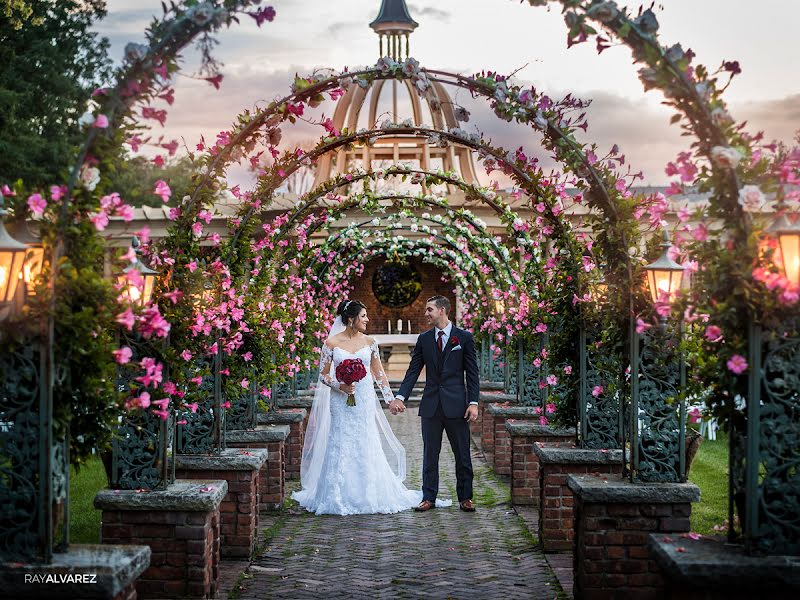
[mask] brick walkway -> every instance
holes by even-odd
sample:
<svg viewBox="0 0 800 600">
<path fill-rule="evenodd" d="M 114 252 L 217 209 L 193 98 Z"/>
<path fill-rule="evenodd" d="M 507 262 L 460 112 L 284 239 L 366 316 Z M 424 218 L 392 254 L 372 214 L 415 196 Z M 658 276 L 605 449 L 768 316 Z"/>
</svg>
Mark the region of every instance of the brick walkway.
<svg viewBox="0 0 800 600">
<path fill-rule="evenodd" d="M 283 513 L 263 518 L 261 551 L 249 568 L 237 578 L 232 576 L 241 564 L 231 565 L 224 578 L 221 597 L 242 598 L 327 598 L 449 598 L 492 599 L 535 598 L 550 599 L 567 597 L 521 518 L 511 509 L 508 485 L 498 480 L 479 452 L 473 448 L 477 513 L 462 513 L 457 506 L 420 513 L 409 511 L 397 515 L 315 516 L 293 506 Z M 397 436 L 406 448 L 409 467 L 408 487 L 420 488 L 422 445 L 419 420 L 414 406 L 400 416 L 389 418 Z M 445 439 L 442 451 L 440 497 L 456 498 L 452 453 Z"/>
</svg>

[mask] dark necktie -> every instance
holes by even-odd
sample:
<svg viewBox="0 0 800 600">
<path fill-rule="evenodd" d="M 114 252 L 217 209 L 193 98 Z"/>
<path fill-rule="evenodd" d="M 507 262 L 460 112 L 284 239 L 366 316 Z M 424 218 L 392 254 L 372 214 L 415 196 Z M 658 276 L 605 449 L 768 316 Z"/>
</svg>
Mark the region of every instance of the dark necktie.
<svg viewBox="0 0 800 600">
<path fill-rule="evenodd" d="M 439 352 L 442 353 L 443 351 L 443 342 L 444 332 L 439 330 L 438 335 L 438 342 L 437 340 L 438 348 Z"/>
</svg>

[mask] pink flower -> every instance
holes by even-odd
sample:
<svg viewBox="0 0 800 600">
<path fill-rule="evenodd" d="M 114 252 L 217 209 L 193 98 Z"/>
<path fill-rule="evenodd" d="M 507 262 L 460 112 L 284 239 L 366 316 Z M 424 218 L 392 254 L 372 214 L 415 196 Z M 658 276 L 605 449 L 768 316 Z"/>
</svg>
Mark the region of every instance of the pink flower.
<svg viewBox="0 0 800 600">
<path fill-rule="evenodd" d="M 558 381 L 558 379 L 556 375 L 551 374 L 547 376 L 546 380 L 548 385 L 557 385 Z"/>
<path fill-rule="evenodd" d="M 251 352 L 245 352 L 242 357 L 245 362 L 248 362 L 252 360 L 253 356 Z"/>
<path fill-rule="evenodd" d="M 124 204 L 117 208 L 116 213 L 118 216 L 122 217 L 124 221 L 129 222 L 134 219 L 134 210 L 132 206 Z"/>
<path fill-rule="evenodd" d="M 188 267 L 189 271 L 193 273 L 198 267 L 197 262 L 193 260 L 187 264 L 187 269 Z"/>
<path fill-rule="evenodd" d="M 710 342 L 718 342 L 722 340 L 722 331 L 720 327 L 714 325 L 710 325 L 705 329 L 704 337 Z"/>
<path fill-rule="evenodd" d="M 191 352 L 188 350 L 183 350 L 180 355 L 183 359 L 183 360 L 187 361 L 191 360 L 192 356 L 193 356 Z"/>
<path fill-rule="evenodd" d="M 169 186 L 166 182 L 162 180 L 158 180 L 155 184 L 154 190 L 154 194 L 161 197 L 161 198 L 164 203 L 168 202 L 171 196 L 172 192 Z"/>
<path fill-rule="evenodd" d="M 198 222 L 194 222 L 191 228 L 193 234 L 197 237 L 201 236 L 203 231 L 203 227 L 202 223 Z"/>
<path fill-rule="evenodd" d="M 249 383 L 248 379 L 245 378 L 241 380 L 240 384 L 243 389 L 247 389 L 249 387 Z"/>
<path fill-rule="evenodd" d="M 157 416 L 163 420 L 163 422 L 167 420 L 169 415 L 168 411 L 164 410 L 152 410 L 151 413 Z"/>
<path fill-rule="evenodd" d="M 116 316 L 116 321 L 130 331 L 132 330 L 135 322 L 135 316 L 132 310 L 129 307 L 127 310 L 120 314 Z"/>
<path fill-rule="evenodd" d="M 564 367 L 564 372 L 566 375 L 570 375 L 571 374 L 573 369 L 571 365 L 568 365 Z"/>
<path fill-rule="evenodd" d="M 127 364 L 130 360 L 132 356 L 132 351 L 129 347 L 125 346 L 111 352 L 118 364 Z"/>
<path fill-rule="evenodd" d="M 592 396 L 594 397 L 598 397 L 602 394 L 604 390 L 603 386 L 595 386 L 592 391 Z"/>
<path fill-rule="evenodd" d="M 546 413 L 551 414 L 555 413 L 556 411 L 556 407 L 555 403 L 550 403 L 546 404 Z"/>
<path fill-rule="evenodd" d="M 47 206 L 47 201 L 38 193 L 30 195 L 27 201 L 27 204 L 32 213 L 36 216 L 41 216 L 46 208 Z"/>
<path fill-rule="evenodd" d="M 541 415 L 539 418 L 539 423 L 541 426 L 545 426 L 548 424 L 548 420 L 545 415 Z"/>
<path fill-rule="evenodd" d="M 645 332 L 652 327 L 652 324 L 647 323 L 639 317 L 636 323 L 636 333 L 641 334 Z"/>
<path fill-rule="evenodd" d="M 93 223 L 95 227 L 98 231 L 103 231 L 107 227 L 109 223 L 108 214 L 103 211 L 101 211 L 89 217 L 89 221 Z"/>
<path fill-rule="evenodd" d="M 194 402 L 186 405 L 186 408 L 190 409 L 192 413 L 196 413 L 198 409 L 198 403 Z"/>
<path fill-rule="evenodd" d="M 152 402 L 153 405 L 157 405 L 161 410 L 166 410 L 170 402 L 170 398 L 163 398 Z"/>
<path fill-rule="evenodd" d="M 741 374 L 748 369 L 748 364 L 745 358 L 741 355 L 735 354 L 727 362 L 727 368 L 732 372 L 738 375 Z"/>
<path fill-rule="evenodd" d="M 538 333 L 545 333 L 547 330 L 547 325 L 541 322 L 536 325 L 535 330 Z"/>
<path fill-rule="evenodd" d="M 93 127 L 103 129 L 108 128 L 109 124 L 109 121 L 106 115 L 101 114 L 96 117 L 94 122 Z"/>
</svg>

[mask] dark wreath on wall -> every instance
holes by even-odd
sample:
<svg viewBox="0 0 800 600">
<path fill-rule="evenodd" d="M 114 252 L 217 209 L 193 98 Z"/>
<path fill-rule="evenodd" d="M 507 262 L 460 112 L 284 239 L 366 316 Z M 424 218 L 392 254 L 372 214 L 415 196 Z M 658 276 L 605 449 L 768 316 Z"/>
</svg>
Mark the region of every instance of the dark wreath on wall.
<svg viewBox="0 0 800 600">
<path fill-rule="evenodd" d="M 422 277 L 418 270 L 410 263 L 397 261 L 391 261 L 383 264 L 375 271 L 372 281 L 372 289 L 375 296 L 382 305 L 391 308 L 401 308 L 409 305 L 414 302 L 422 291 Z"/>
</svg>

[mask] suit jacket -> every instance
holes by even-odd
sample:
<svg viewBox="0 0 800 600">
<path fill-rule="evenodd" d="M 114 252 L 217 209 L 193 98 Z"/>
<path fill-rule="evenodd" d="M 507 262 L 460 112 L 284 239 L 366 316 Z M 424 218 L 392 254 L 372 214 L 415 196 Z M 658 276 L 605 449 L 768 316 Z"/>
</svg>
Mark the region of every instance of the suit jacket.
<svg viewBox="0 0 800 600">
<path fill-rule="evenodd" d="M 463 418 L 469 404 L 479 401 L 479 378 L 474 338 L 470 332 L 453 326 L 447 345 L 443 353 L 439 353 L 435 338 L 435 328 L 420 334 L 413 352 L 410 365 L 398 393 L 406 399 L 410 397 L 411 392 L 418 379 L 423 366 L 426 366 L 426 382 L 418 414 L 423 417 L 433 417 L 440 402 L 446 418 Z"/>
</svg>

